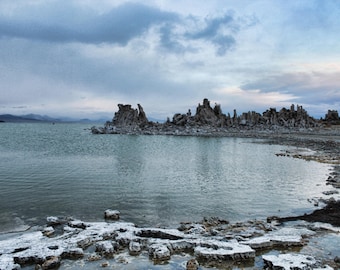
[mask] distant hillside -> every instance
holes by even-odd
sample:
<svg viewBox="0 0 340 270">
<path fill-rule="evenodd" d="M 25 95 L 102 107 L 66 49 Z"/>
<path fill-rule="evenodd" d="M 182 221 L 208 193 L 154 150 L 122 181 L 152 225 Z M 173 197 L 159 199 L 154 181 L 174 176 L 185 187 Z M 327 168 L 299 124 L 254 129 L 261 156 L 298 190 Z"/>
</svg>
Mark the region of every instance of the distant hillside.
<svg viewBox="0 0 340 270">
<path fill-rule="evenodd" d="M 19 123 L 28 122 L 41 122 L 41 121 L 36 119 L 24 117 L 25 116 L 16 116 L 9 114 L 3 114 L 5 115 L 0 115 L 0 121 L 3 122 L 15 122 Z"/>
<path fill-rule="evenodd" d="M 56 118 L 50 117 L 46 115 L 31 114 L 23 115 L 18 116 L 9 114 L 2 114 L 4 115 L 0 115 L 0 122 L 21 123 L 41 123 L 45 122 L 50 123 L 95 123 L 107 122 L 107 119 L 99 119 L 95 120 L 85 119 L 76 119 L 64 117 L 65 118 Z"/>
<path fill-rule="evenodd" d="M 50 117 L 46 115 L 30 114 L 26 114 L 28 115 L 23 115 L 18 117 L 22 117 L 26 119 L 30 119 L 46 122 L 59 122 L 63 120 L 59 119 L 58 119 Z"/>
</svg>

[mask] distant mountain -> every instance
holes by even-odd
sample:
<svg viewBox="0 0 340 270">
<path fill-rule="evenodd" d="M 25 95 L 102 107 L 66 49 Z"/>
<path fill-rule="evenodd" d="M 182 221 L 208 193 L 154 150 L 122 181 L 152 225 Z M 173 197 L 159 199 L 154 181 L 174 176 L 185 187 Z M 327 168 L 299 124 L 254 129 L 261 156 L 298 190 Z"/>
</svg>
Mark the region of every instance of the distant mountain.
<svg viewBox="0 0 340 270">
<path fill-rule="evenodd" d="M 63 120 L 59 119 L 58 119 L 50 117 L 46 115 L 41 116 L 43 115 L 33 114 L 29 114 L 25 115 L 21 115 L 20 117 L 22 117 L 26 119 L 31 119 L 40 121 L 49 122 L 59 122 Z"/>
<path fill-rule="evenodd" d="M 0 115 L 0 121 L 3 122 L 15 122 L 19 123 L 24 122 L 39 122 L 39 120 L 31 118 L 27 118 L 23 116 L 17 116 L 9 114 L 3 114 L 5 115 Z"/>
<path fill-rule="evenodd" d="M 108 120 L 106 119 L 99 119 L 95 120 L 85 119 L 77 119 L 64 117 L 60 118 L 56 118 L 50 117 L 46 115 L 31 114 L 23 115 L 18 116 L 9 114 L 2 114 L 4 115 L 0 115 L 0 122 L 23 123 L 41 123 L 43 122 L 56 123 L 104 123 Z"/>
</svg>

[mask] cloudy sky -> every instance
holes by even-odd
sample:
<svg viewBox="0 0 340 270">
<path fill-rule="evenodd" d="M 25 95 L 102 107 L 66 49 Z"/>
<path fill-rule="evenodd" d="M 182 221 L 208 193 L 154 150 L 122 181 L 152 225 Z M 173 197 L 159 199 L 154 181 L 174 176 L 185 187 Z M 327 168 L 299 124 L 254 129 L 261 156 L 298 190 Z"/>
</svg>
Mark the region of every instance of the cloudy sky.
<svg viewBox="0 0 340 270">
<path fill-rule="evenodd" d="M 303 105 L 312 116 L 319 117 L 324 116 L 328 109 L 340 109 L 340 0 L 330 0 L 169 0 L 129 1 L 125 0 L 0 0 L 0 113 L 22 114 L 31 113 L 85 118 L 112 117 L 119 103 L 136 105 L 140 103 L 149 117 L 165 119 L 177 112 L 185 113 L 189 108 L 193 109 L 206 97 L 213 103 L 221 104 L 224 113 L 254 110 L 261 113 L 270 107 L 289 107 L 291 103 Z"/>
</svg>

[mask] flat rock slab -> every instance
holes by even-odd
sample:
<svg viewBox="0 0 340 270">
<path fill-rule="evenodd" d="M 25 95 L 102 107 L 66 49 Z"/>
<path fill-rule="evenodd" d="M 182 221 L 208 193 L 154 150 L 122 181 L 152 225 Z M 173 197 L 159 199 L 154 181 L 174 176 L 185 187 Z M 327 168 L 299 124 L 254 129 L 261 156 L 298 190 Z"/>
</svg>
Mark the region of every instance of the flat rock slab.
<svg viewBox="0 0 340 270">
<path fill-rule="evenodd" d="M 321 269 L 332 270 L 333 268 L 326 266 L 321 267 L 320 263 L 314 258 L 313 257 L 300 254 L 282 254 L 278 255 L 263 255 L 262 257 L 268 269 L 283 270 L 292 270 L 290 269 L 299 270 L 304 270 L 308 269 L 312 270 Z"/>
<path fill-rule="evenodd" d="M 83 258 L 92 261 L 107 257 L 111 258 L 118 253 L 125 253 L 129 256 L 137 256 L 144 252 L 156 263 L 159 261 L 164 262 L 170 260 L 172 255 L 178 253 L 194 254 L 197 260 L 212 267 L 225 263 L 243 262 L 247 263 L 255 258 L 255 249 L 263 247 L 301 245 L 302 238 L 313 234 L 314 232 L 306 228 L 280 227 L 265 225 L 258 222 L 246 223 L 241 223 L 237 225 L 216 224 L 216 228 L 209 224 L 208 229 L 201 224 L 198 231 L 194 224 L 186 226 L 187 230 L 155 228 L 138 228 L 133 223 L 121 222 L 84 222 L 80 220 L 61 220 L 53 218 L 48 218 L 47 226 L 38 231 L 24 232 L 9 236 L 5 239 L 0 241 L 0 269 L 19 269 L 23 265 L 58 265 L 63 259 L 78 259 Z M 293 266 L 299 267 L 308 264 L 318 268 L 318 262 L 313 258 L 301 255 L 271 256 L 262 256 L 269 267 L 282 267 L 274 269 L 291 269 L 284 267 Z M 258 230 L 258 226 L 268 228 L 265 230 Z"/>
</svg>

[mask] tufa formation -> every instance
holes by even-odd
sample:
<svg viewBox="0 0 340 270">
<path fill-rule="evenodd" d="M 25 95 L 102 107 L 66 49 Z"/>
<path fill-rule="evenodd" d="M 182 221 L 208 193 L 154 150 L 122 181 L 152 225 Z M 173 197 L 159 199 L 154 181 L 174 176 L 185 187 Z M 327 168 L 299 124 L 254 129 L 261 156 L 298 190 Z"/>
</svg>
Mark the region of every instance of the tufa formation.
<svg viewBox="0 0 340 270">
<path fill-rule="evenodd" d="M 92 127 L 92 133 L 97 134 L 139 134 L 162 135 L 188 135 L 203 136 L 226 135 L 231 132 L 237 132 L 249 130 L 260 131 L 286 131 L 303 130 L 320 127 L 322 122 L 308 115 L 307 111 L 301 106 L 291 105 L 290 109 L 282 108 L 279 112 L 274 108 L 270 108 L 262 114 L 252 111 L 238 115 L 235 109 L 232 115 L 223 113 L 219 104 L 212 107 L 209 100 L 205 98 L 202 104 L 198 104 L 195 115 L 192 115 L 190 108 L 186 114 L 177 113 L 173 116 L 172 121 L 168 118 L 165 123 L 156 123 L 148 120 L 142 106 L 138 103 L 138 108 L 134 109 L 129 105 L 118 104 L 118 110 L 111 121 L 106 122 L 105 126 L 100 128 Z M 324 122 L 334 122 L 339 121 L 339 117 L 336 111 L 329 111 L 325 118 Z"/>
</svg>

